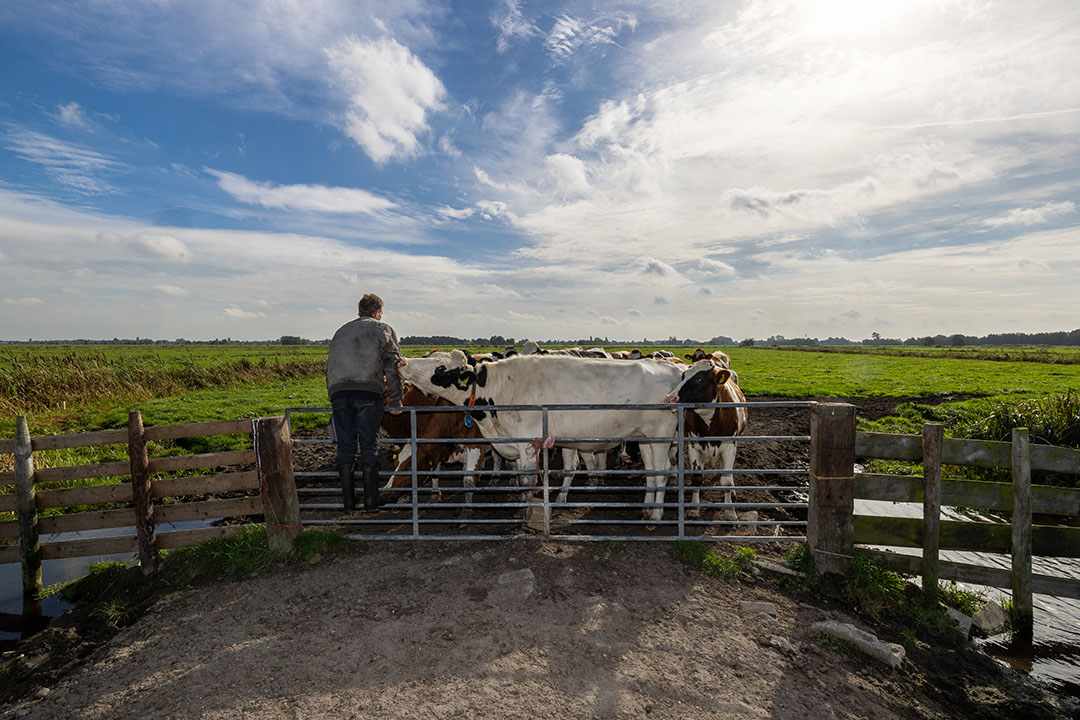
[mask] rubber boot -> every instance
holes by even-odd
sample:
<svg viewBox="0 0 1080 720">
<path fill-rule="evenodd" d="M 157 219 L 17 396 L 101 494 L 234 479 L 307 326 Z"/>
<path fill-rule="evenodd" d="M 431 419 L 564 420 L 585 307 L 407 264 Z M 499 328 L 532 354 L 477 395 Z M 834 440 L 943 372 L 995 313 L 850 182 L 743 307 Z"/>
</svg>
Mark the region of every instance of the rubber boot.
<svg viewBox="0 0 1080 720">
<path fill-rule="evenodd" d="M 354 464 L 338 464 L 337 466 L 343 494 L 343 503 L 345 511 L 351 511 L 355 509 L 355 492 L 354 488 L 355 484 L 354 469 Z"/>
<path fill-rule="evenodd" d="M 379 490 L 379 463 L 362 463 L 362 468 L 364 491 L 364 508 L 367 510 L 374 510 L 379 508 L 388 503 L 388 499 L 380 495 Z"/>
</svg>

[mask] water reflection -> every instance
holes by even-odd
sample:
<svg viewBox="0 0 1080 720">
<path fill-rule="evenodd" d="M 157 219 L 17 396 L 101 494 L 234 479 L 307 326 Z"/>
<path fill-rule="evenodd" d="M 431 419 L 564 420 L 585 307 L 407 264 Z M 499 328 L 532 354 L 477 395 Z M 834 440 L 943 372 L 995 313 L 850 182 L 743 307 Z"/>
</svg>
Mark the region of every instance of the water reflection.
<svg viewBox="0 0 1080 720">
<path fill-rule="evenodd" d="M 1028 640 L 1015 636 L 999 636 L 980 641 L 979 645 L 993 656 L 1006 662 L 1011 666 L 1045 682 L 1056 690 L 1080 697 L 1080 600 L 1035 594 L 1033 598 L 1034 618 L 1033 636 Z M 918 503 L 902 503 L 855 499 L 855 514 L 922 519 L 922 505 Z M 1033 573 L 1080 580 L 1080 558 L 1032 557 Z M 1011 557 L 1007 555 L 961 551 L 941 551 L 940 558 L 946 561 L 980 565 L 1011 570 Z M 978 520 L 986 522 L 1003 521 L 1002 517 L 990 517 L 987 513 L 942 506 L 941 515 L 943 520 Z M 981 594 L 988 599 L 1011 600 L 1011 589 L 957 583 L 960 589 Z M 892 548 L 888 550 L 904 554 L 921 555 L 921 550 L 914 548 Z"/>
<path fill-rule="evenodd" d="M 0 567 L 0 653 L 16 648 L 19 643 L 45 627 L 53 619 L 70 609 L 72 605 L 55 595 L 28 604 L 24 603 L 22 588 L 22 573 L 20 563 L 2 563 Z M 138 559 L 136 553 L 123 553 L 84 557 L 45 560 L 42 564 L 42 582 L 45 587 L 70 581 L 86 575 L 92 564 L 101 561 L 109 561 L 136 564 Z M 113 529 L 92 530 L 41 536 L 41 542 L 51 542 L 90 538 L 125 536 L 135 534 L 134 528 L 117 528 Z M 209 521 L 197 520 L 173 523 L 162 523 L 157 528 L 159 532 L 196 529 L 210 526 Z"/>
</svg>

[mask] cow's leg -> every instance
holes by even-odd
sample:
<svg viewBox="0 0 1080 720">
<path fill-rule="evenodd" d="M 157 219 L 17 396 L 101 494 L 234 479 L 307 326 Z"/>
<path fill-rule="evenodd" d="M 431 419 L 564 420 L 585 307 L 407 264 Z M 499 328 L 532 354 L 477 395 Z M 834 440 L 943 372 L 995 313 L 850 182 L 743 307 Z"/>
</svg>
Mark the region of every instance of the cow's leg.
<svg viewBox="0 0 1080 720">
<path fill-rule="evenodd" d="M 736 442 L 722 442 L 720 445 L 720 452 L 722 468 L 726 470 L 730 470 L 734 468 L 735 457 L 736 453 Z M 723 473 L 721 476 L 721 485 L 727 487 L 734 487 L 733 473 Z M 724 516 L 726 520 L 733 521 L 737 519 L 737 514 L 734 507 L 724 508 Z M 727 490 L 724 495 L 724 503 L 733 503 L 733 491 Z"/>
<path fill-rule="evenodd" d="M 564 503 L 567 501 L 568 491 L 571 486 L 576 473 L 579 460 L 579 457 L 588 457 L 589 453 L 580 453 L 576 450 L 564 447 L 561 451 L 563 465 L 562 482 L 562 486 L 555 502 Z"/>
<path fill-rule="evenodd" d="M 667 479 L 666 475 L 670 468 L 668 455 L 670 445 L 657 443 L 640 443 L 643 464 L 646 470 L 661 471 L 661 474 L 647 475 L 647 489 L 644 503 L 661 505 L 664 501 L 664 495 Z M 643 518 L 655 522 L 662 520 L 663 508 L 658 506 L 654 508 L 643 508 Z"/>
<path fill-rule="evenodd" d="M 605 450 L 593 453 L 583 453 L 582 456 L 586 469 L 589 473 L 588 484 L 591 488 L 603 484 L 603 477 L 592 474 L 596 470 L 607 470 L 607 454 Z"/>
<path fill-rule="evenodd" d="M 695 443 L 687 445 L 688 464 L 691 471 L 685 475 L 687 483 L 693 487 L 691 499 L 691 505 L 698 505 L 701 501 L 700 487 L 703 482 L 703 477 L 699 472 L 694 472 L 702 469 L 704 465 L 702 447 Z M 691 507 L 685 513 L 686 517 L 695 519 L 701 517 L 701 507 Z"/>
<path fill-rule="evenodd" d="M 473 501 L 473 494 L 472 490 L 476 488 L 476 479 L 474 473 L 482 466 L 484 454 L 480 448 L 474 447 L 468 447 L 464 449 L 463 470 L 465 473 L 463 477 L 463 484 L 465 488 L 465 501 L 466 505 L 471 505 Z M 471 513 L 471 508 L 467 507 L 462 509 L 461 516 L 463 519 L 469 517 Z"/>
</svg>

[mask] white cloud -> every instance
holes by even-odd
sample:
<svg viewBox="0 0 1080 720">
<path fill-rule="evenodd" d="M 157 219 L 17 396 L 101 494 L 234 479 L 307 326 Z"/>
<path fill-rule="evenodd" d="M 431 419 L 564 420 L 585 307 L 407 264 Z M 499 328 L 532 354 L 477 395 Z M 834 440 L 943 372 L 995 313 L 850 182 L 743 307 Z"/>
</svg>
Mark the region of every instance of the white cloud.
<svg viewBox="0 0 1080 720">
<path fill-rule="evenodd" d="M 992 227 L 1015 225 L 1031 226 L 1045 223 L 1054 217 L 1073 213 L 1076 209 L 1075 203 L 1071 201 L 1062 201 L 1064 202 L 1049 203 L 1039 207 L 1029 208 L 1013 208 L 1003 215 L 985 219 L 982 224 Z"/>
<path fill-rule="evenodd" d="M 436 208 L 436 213 L 443 217 L 460 220 L 467 219 L 476 213 L 476 208 L 470 207 L 458 209 L 447 206 L 444 206 Z"/>
<path fill-rule="evenodd" d="M 735 277 L 736 271 L 734 267 L 727 263 L 707 258 L 702 258 L 695 264 L 694 269 L 698 272 L 707 276 L 712 276 L 721 279 L 731 279 Z"/>
<path fill-rule="evenodd" d="M 121 163 L 99 152 L 40 133 L 14 126 L 7 133 L 5 137 L 7 147 L 23 160 L 42 166 L 53 179 L 72 190 L 84 194 L 103 194 L 115 192 L 116 188 L 101 176 L 114 173 L 124 167 Z"/>
<path fill-rule="evenodd" d="M 645 314 L 640 310 L 633 308 L 627 309 L 627 315 L 631 316 L 636 318 L 641 317 Z"/>
<path fill-rule="evenodd" d="M 525 18 L 521 10 L 521 6 L 519 0 L 503 0 L 503 4 L 497 5 L 491 16 L 492 25 L 499 30 L 496 42 L 496 48 L 499 53 L 505 53 L 510 47 L 512 42 L 518 39 L 526 40 L 541 33 L 539 28 Z"/>
<path fill-rule="evenodd" d="M 258 312 L 246 311 L 235 306 L 231 306 L 224 309 L 223 312 L 224 316 L 234 319 L 249 319 L 266 317 L 266 314 L 262 312 Z"/>
<path fill-rule="evenodd" d="M 172 297 L 183 297 L 188 295 L 188 291 L 181 287 L 174 285 L 164 284 L 154 286 L 155 290 L 161 294 Z"/>
<path fill-rule="evenodd" d="M 560 153 L 546 157 L 546 163 L 555 185 L 555 192 L 563 198 L 572 198 L 587 195 L 590 189 L 585 166 L 581 160 L 571 155 Z"/>
<path fill-rule="evenodd" d="M 663 276 L 677 276 L 678 272 L 670 265 L 654 258 L 646 258 L 642 270 L 643 274 L 649 274 Z"/>
<path fill-rule="evenodd" d="M 142 253 L 156 257 L 170 260 L 187 261 L 191 259 L 191 252 L 184 242 L 173 235 L 152 231 L 147 231 L 135 235 L 130 241 L 132 246 Z"/>
<path fill-rule="evenodd" d="M 59 119 L 61 124 L 81 128 L 89 128 L 89 122 L 81 106 L 75 100 L 65 104 L 58 105 L 59 113 Z"/>
<path fill-rule="evenodd" d="M 38 298 L 32 297 L 27 297 L 25 298 L 5 298 L 1 301 L 5 304 L 25 306 L 44 304 L 44 301 Z"/>
<path fill-rule="evenodd" d="M 421 147 L 418 136 L 427 132 L 427 113 L 441 109 L 445 90 L 440 80 L 410 50 L 391 38 L 369 41 L 354 36 L 327 51 L 329 66 L 350 98 L 344 121 L 344 130 L 379 165 L 395 157 L 416 155 Z"/>
<path fill-rule="evenodd" d="M 218 179 L 219 186 L 237 200 L 270 208 L 279 208 L 328 213 L 359 213 L 372 214 L 394 208 L 393 202 L 362 189 L 301 184 L 283 185 L 256 182 L 237 174 L 205 168 L 203 169 Z"/>
<path fill-rule="evenodd" d="M 589 47 L 616 44 L 616 38 L 626 29 L 633 30 L 637 24 L 636 16 L 628 13 L 623 13 L 609 18 L 604 16 L 588 21 L 565 14 L 556 17 L 554 23 L 545 40 L 545 44 L 550 54 L 557 59 L 565 59 L 583 47 Z"/>
</svg>

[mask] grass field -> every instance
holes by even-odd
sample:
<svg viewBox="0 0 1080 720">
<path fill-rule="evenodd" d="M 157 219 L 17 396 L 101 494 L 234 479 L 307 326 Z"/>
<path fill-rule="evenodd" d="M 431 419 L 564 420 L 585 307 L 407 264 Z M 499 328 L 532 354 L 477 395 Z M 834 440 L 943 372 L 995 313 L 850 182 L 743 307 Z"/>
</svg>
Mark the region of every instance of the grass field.
<svg viewBox="0 0 1080 720">
<path fill-rule="evenodd" d="M 15 414 L 27 415 L 33 435 L 125 427 L 129 409 L 141 409 L 146 424 L 162 424 L 280 414 L 286 407 L 326 407 L 324 378 L 325 346 L 236 345 L 220 346 L 68 346 L 35 345 L 0 347 L 0 437 L 12 437 Z M 861 346 L 854 352 L 806 351 L 766 348 L 726 347 L 746 395 L 802 397 L 884 396 L 925 398 L 960 397 L 1032 397 L 1080 389 L 1080 364 L 1061 364 L 1023 360 L 987 360 L 964 350 L 939 357 L 920 357 L 927 348 L 883 348 L 876 354 Z M 1080 356 L 1080 348 L 1055 348 L 1053 355 Z M 422 355 L 429 346 L 404 346 L 406 356 Z M 681 356 L 688 348 L 666 348 Z M 1011 349 L 1012 357 L 1024 357 L 1024 351 Z M 1046 349 L 1033 349 L 1032 354 L 1047 355 Z M 476 353 L 493 349 L 476 346 Z"/>
</svg>

